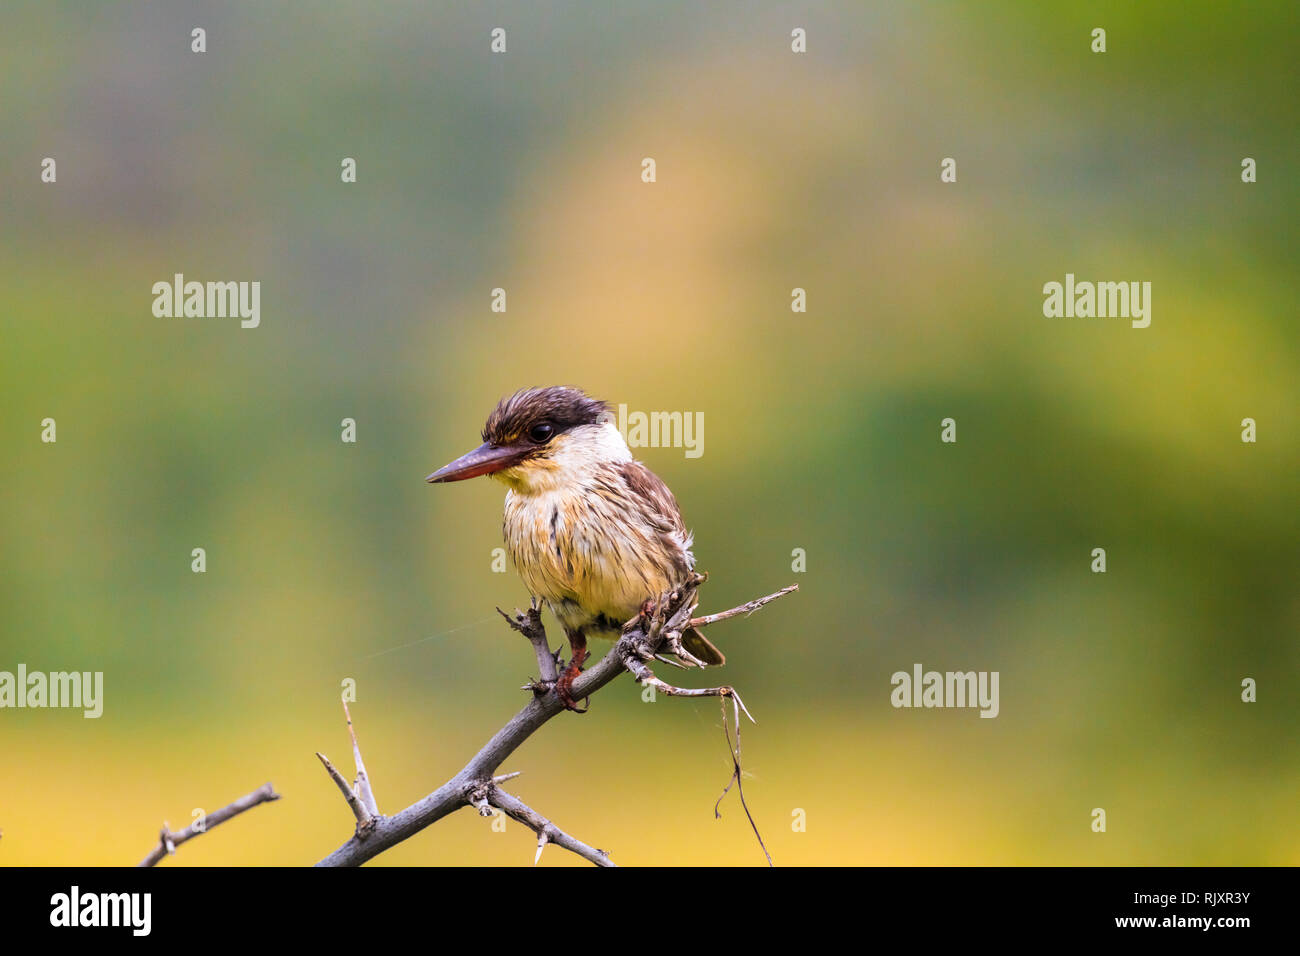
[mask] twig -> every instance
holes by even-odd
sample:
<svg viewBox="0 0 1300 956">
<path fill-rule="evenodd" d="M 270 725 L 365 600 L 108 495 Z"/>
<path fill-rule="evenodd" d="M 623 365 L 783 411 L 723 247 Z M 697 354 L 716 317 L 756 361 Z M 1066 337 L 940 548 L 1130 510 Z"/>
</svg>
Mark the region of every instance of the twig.
<svg viewBox="0 0 1300 956">
<path fill-rule="evenodd" d="M 535 694 L 455 776 L 426 796 L 392 816 L 376 816 L 368 833 L 357 833 L 316 865 L 321 866 L 357 866 L 407 839 L 456 810 L 466 806 L 492 781 L 496 771 L 536 730 L 565 709 L 546 681 L 554 679 L 554 657 L 547 646 L 536 603 L 528 615 L 517 614 L 515 620 L 501 612 L 513 628 L 526 635 L 534 647 L 542 675 L 541 686 L 529 685 Z M 681 587 L 657 602 L 657 609 L 648 621 L 640 617 L 629 623 L 612 649 L 575 680 L 570 692 L 574 700 L 589 697 L 628 669 L 627 660 L 650 661 L 669 637 L 690 625 L 701 576 L 697 575 Z M 794 590 L 789 587 L 734 610 L 738 614 L 754 610 Z M 736 700 L 733 688 L 726 688 L 729 697 Z M 699 696 L 674 687 L 684 692 L 678 696 Z"/>
<path fill-rule="evenodd" d="M 691 698 L 716 697 L 731 699 L 752 723 L 756 722 L 733 687 L 727 685 L 708 688 L 683 688 L 668 684 L 657 677 L 645 663 L 634 658 L 626 662 L 627 669 L 632 672 L 638 682 L 655 687 L 657 691 L 666 695 Z"/>
<path fill-rule="evenodd" d="M 733 719 L 735 727 L 735 742 L 733 747 L 726 709 L 725 700 L 721 701 L 722 711 L 722 721 L 724 732 L 733 763 L 733 775 L 715 803 L 715 819 L 721 819 L 719 806 L 734 783 L 737 789 L 739 800 L 770 867 L 774 866 L 772 858 L 766 847 L 748 806 L 743 792 L 740 737 L 741 729 L 738 712 L 744 708 L 738 697 L 733 695 Z"/>
<path fill-rule="evenodd" d="M 323 753 L 317 751 L 316 755 L 345 798 L 357 821 L 356 834 L 358 838 L 365 839 L 382 815 L 379 810 L 365 768 L 358 740 L 346 700 L 342 700 L 342 704 L 352 744 L 356 779 L 351 786 Z"/>
<path fill-rule="evenodd" d="M 317 751 L 316 755 L 333 781 L 336 783 L 356 818 L 359 832 L 362 828 L 368 828 L 373 818 L 368 809 L 362 802 L 357 794 L 342 775 L 333 765 L 323 753 Z"/>
<path fill-rule="evenodd" d="M 555 685 L 558 675 L 556 656 L 550 649 L 544 626 L 541 619 L 539 601 L 534 597 L 527 614 L 516 609 L 513 618 L 498 606 L 497 610 L 510 626 L 524 635 L 533 646 L 538 663 L 540 677 L 539 681 L 525 685 L 525 689 L 531 689 L 537 694 L 544 694 Z"/>
<path fill-rule="evenodd" d="M 709 688 L 680 688 L 660 680 L 648 666 L 650 648 L 632 645 L 624 655 L 624 665 L 640 683 L 650 685 L 669 696 L 692 697 L 718 697 L 722 706 L 723 728 L 733 765 L 733 774 L 715 805 L 715 818 L 720 818 L 719 805 L 734 783 L 748 820 L 769 865 L 773 867 L 773 862 L 746 802 L 743 792 L 740 746 L 740 713 L 743 712 L 752 723 L 756 722 L 733 687 L 727 685 Z M 659 620 L 652 622 L 651 633 L 662 632 L 663 641 L 673 647 L 678 646 L 682 616 L 689 617 L 689 608 L 685 605 L 667 621 Z M 747 607 L 752 612 L 771 600 L 797 589 L 793 586 L 766 598 L 750 602 L 744 606 L 703 619 L 689 618 L 689 626 L 698 626 L 696 622 L 718 620 L 744 612 Z M 732 700 L 736 737 L 733 745 L 727 718 L 726 699 Z M 653 655 L 657 659 L 662 659 L 661 655 Z"/>
<path fill-rule="evenodd" d="M 273 785 L 269 782 L 256 790 L 236 800 L 230 804 L 204 817 L 202 829 L 197 821 L 181 831 L 173 833 L 165 822 L 160 832 L 158 845 L 137 865 L 141 867 L 153 867 L 166 856 L 175 852 L 176 847 L 222 823 L 260 804 L 281 799 L 280 795 L 274 791 Z"/>
<path fill-rule="evenodd" d="M 721 612 L 697 618 L 692 618 L 688 624 L 692 627 L 702 627 L 743 614 L 747 616 L 772 601 L 798 590 L 797 584 L 785 588 L 737 607 Z"/>
<path fill-rule="evenodd" d="M 609 867 L 617 866 L 604 851 L 590 846 L 562 831 L 546 818 L 529 807 L 516 797 L 494 785 L 488 789 L 486 796 L 488 802 L 538 834 L 538 843 L 534 866 L 540 859 L 542 850 L 547 843 L 553 843 L 578 855 L 598 866 Z"/>
<path fill-rule="evenodd" d="M 376 817 L 380 814 L 364 764 L 360 748 L 346 700 L 342 703 L 350 736 L 352 741 L 356 779 L 354 787 L 359 798 L 368 811 Z"/>
</svg>

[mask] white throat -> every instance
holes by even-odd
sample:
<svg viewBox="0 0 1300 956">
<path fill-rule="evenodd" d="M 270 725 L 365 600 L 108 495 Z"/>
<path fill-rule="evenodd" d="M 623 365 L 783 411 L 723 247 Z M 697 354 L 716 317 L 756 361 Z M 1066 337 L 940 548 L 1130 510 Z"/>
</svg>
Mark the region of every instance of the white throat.
<svg viewBox="0 0 1300 956">
<path fill-rule="evenodd" d="M 612 422 L 577 426 L 558 436 L 547 449 L 544 456 L 494 474 L 508 485 L 515 494 L 536 495 L 563 489 L 571 492 L 585 484 L 600 470 L 615 464 L 632 461 L 633 457 L 622 435 Z"/>
</svg>

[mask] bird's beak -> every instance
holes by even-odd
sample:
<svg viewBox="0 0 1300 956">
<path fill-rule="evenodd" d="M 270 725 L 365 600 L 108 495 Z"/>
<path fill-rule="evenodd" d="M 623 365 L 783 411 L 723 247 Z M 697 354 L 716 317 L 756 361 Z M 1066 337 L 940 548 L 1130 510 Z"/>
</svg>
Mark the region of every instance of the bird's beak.
<svg viewBox="0 0 1300 956">
<path fill-rule="evenodd" d="M 443 483 L 464 480 L 494 473 L 519 463 L 529 452 L 531 448 L 508 445 L 500 446 L 486 443 L 444 466 L 428 476 L 425 480 L 430 483 Z"/>
</svg>

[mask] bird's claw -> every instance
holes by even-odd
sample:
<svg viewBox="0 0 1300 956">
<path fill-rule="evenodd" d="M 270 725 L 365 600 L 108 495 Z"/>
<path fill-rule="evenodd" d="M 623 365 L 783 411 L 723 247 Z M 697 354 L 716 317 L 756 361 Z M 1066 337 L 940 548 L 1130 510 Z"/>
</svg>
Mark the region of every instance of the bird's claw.
<svg viewBox="0 0 1300 956">
<path fill-rule="evenodd" d="M 582 664 L 588 656 L 586 649 L 575 649 L 574 658 L 564 670 L 555 683 L 554 688 L 557 696 L 566 709 L 578 713 L 586 713 L 589 707 L 578 707 L 576 699 L 571 695 L 571 689 L 574 682 L 582 672 Z"/>
<path fill-rule="evenodd" d="M 636 626 L 640 628 L 646 635 L 652 634 L 657 626 L 661 626 L 666 608 L 664 604 L 654 599 L 648 599 L 642 604 L 638 614 L 634 621 Z M 670 600 L 673 595 L 666 595 Z"/>
<path fill-rule="evenodd" d="M 703 668 L 708 666 L 705 662 L 696 657 L 687 650 L 682 643 L 680 633 L 675 631 L 670 631 L 664 642 L 667 649 L 681 660 L 692 666 Z"/>
</svg>

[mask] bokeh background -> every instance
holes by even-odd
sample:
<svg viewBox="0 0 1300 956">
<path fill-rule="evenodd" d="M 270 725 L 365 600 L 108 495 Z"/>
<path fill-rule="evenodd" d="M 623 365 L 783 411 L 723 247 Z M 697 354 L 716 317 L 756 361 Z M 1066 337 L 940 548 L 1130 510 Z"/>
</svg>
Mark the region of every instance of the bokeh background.
<svg viewBox="0 0 1300 956">
<path fill-rule="evenodd" d="M 0 864 L 136 863 L 167 819 L 176 829 L 270 779 L 285 797 L 187 845 L 164 865 L 312 863 L 346 839 L 352 818 L 312 753 L 351 767 L 338 687 L 356 679 L 354 714 L 382 810 L 393 813 L 449 778 L 520 703 L 532 655 L 492 610 L 527 601 L 516 575 L 492 573 L 503 489 L 488 481 L 430 488 L 422 476 L 470 447 L 496 398 L 526 384 L 573 383 L 632 409 L 704 412 L 704 456 L 669 448 L 638 452 L 674 489 L 696 534 L 707 611 L 797 582 L 798 595 L 711 632 L 759 722 L 744 735 L 749 804 L 778 864 L 1294 864 L 1300 861 L 1297 335 L 1297 8 L 1289 1 L 1212 9 L 1180 3 L 498 3 L 14 3 L 0 15 L 0 389 L 0 668 L 103 670 L 106 712 L 0 711 Z M 590 715 L 557 719 L 507 762 L 520 797 L 624 864 L 762 864 L 734 793 L 712 814 L 730 770 L 716 702 L 643 701 L 627 678 L 597 696 Z M 535 839 L 462 811 L 376 860 L 383 864 L 530 864 Z M 1001 672 L 1001 715 L 892 709 L 889 676 L 913 665 Z M 262 281 L 261 328 L 221 319 L 155 319 L 150 286 L 180 271 L 194 279 Z M 1153 323 L 1043 318 L 1041 288 L 1064 277 L 1153 282 Z M 492 27 L 507 28 L 508 54 L 488 54 Z M 957 419 L 958 444 L 939 443 L 940 419 Z M 789 311 L 794 286 L 809 290 L 806 316 Z M 940 184 L 939 162 L 957 158 L 958 183 Z M 1107 548 L 1108 573 L 1090 573 L 1091 548 Z M 808 54 L 789 52 L 793 27 L 808 30 Z M 340 183 L 342 157 L 357 158 L 358 183 Z M 58 184 L 38 180 L 44 156 L 58 160 Z M 1259 443 L 1241 443 L 1241 418 L 1258 420 Z M 1239 181 L 1244 156 L 1258 160 L 1258 184 Z M 1108 29 L 1108 53 L 1089 51 L 1094 26 Z M 39 442 L 44 417 L 58 420 L 58 444 Z M 1243 677 L 1259 681 L 1258 703 L 1239 701 Z M 192 27 L 207 29 L 208 52 L 189 52 Z M 657 159 L 658 183 L 640 182 L 642 157 Z M 208 572 L 191 573 L 191 548 L 207 548 Z M 358 443 L 340 442 L 342 418 L 358 420 Z M 496 286 L 508 290 L 507 314 L 488 310 Z M 1107 809 L 1108 832 L 1091 832 L 1091 808 Z M 582 862 L 552 849 L 542 866 Z"/>
</svg>

